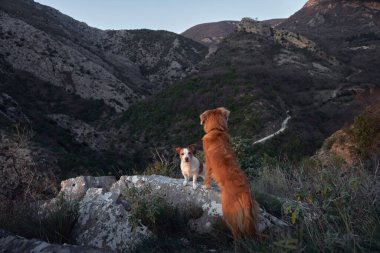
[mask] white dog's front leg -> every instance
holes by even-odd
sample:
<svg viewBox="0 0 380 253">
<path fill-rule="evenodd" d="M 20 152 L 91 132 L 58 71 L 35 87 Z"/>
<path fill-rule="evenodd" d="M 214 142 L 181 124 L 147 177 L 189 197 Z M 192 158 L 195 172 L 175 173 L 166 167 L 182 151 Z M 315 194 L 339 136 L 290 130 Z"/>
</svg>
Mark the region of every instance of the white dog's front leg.
<svg viewBox="0 0 380 253">
<path fill-rule="evenodd" d="M 188 182 L 189 177 L 187 175 L 183 175 L 185 179 L 183 182 L 183 186 L 186 186 Z"/>
<path fill-rule="evenodd" d="M 193 176 L 193 189 L 195 190 L 197 187 L 197 176 L 195 173 Z"/>
</svg>

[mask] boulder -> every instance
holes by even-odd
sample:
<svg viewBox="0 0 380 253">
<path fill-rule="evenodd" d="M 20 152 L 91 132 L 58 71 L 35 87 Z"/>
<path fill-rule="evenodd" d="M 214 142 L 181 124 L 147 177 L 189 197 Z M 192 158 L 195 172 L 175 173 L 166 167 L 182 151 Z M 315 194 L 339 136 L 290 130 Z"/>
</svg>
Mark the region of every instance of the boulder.
<svg viewBox="0 0 380 253">
<path fill-rule="evenodd" d="M 201 217 L 189 221 L 189 227 L 194 231 L 202 234 L 211 232 L 213 223 L 215 223 L 218 218 L 222 217 L 222 211 L 220 201 L 220 194 L 218 189 L 214 187 L 210 190 L 206 190 L 200 187 L 198 189 L 194 190 L 190 185 L 185 187 L 182 185 L 183 181 L 182 179 L 177 179 L 156 175 L 150 176 L 122 176 L 111 188 L 111 192 L 120 194 L 128 188 L 135 187 L 139 188 L 142 187 L 148 187 L 152 190 L 152 194 L 156 194 L 165 199 L 168 204 L 178 209 L 182 212 L 186 212 L 190 208 L 198 208 L 202 209 L 203 213 Z"/>
<path fill-rule="evenodd" d="M 16 253 L 23 253 L 27 252 L 40 253 L 52 253 L 50 252 L 59 253 L 105 253 L 112 252 L 104 250 L 85 247 L 66 244 L 62 245 L 55 244 L 51 244 L 46 242 L 34 239 L 28 239 L 18 236 L 12 234 L 0 229 L 0 253 L 5 253 L 9 252 Z"/>
<path fill-rule="evenodd" d="M 152 189 L 152 193 L 157 194 L 167 200 L 167 203 L 183 211 L 190 207 L 197 207 L 202 209 L 203 213 L 200 217 L 189 221 L 188 226 L 194 231 L 201 234 L 204 233 L 208 233 L 212 231 L 212 226 L 217 220 L 223 216 L 220 200 L 220 190 L 216 187 L 212 187 L 209 191 L 200 186 L 195 191 L 190 185 L 183 187 L 182 184 L 183 179 L 177 179 L 156 175 L 150 176 L 123 176 L 111 187 L 110 191 L 117 194 L 121 194 L 126 189 L 132 187 L 141 187 L 148 186 Z M 259 231 L 263 231 L 267 229 L 288 227 L 287 223 L 271 215 L 263 210 L 261 210 L 258 227 Z"/>
<path fill-rule="evenodd" d="M 192 210 L 202 210 L 198 214 L 188 221 L 188 226 L 190 230 L 200 234 L 210 233 L 215 223 L 223 217 L 220 199 L 220 190 L 214 185 L 209 191 L 200 186 L 194 190 L 191 185 L 186 186 L 182 185 L 183 180 L 156 175 L 146 176 L 136 176 L 123 176 L 117 181 L 112 177 L 79 177 L 67 180 L 62 182 L 61 196 L 69 200 L 79 201 L 79 217 L 72 234 L 72 240 L 79 245 L 99 248 L 119 252 L 130 251 L 145 240 L 155 235 L 143 224 L 133 225 L 130 221 L 130 201 L 127 197 L 126 190 L 134 188 L 148 188 L 147 194 L 154 194 L 165 200 L 167 204 L 186 214 Z M 276 231 L 283 231 L 289 227 L 287 223 L 261 210 L 259 221 L 259 231 L 270 229 Z"/>
<path fill-rule="evenodd" d="M 71 178 L 61 182 L 61 190 L 59 194 L 62 194 L 65 198 L 69 200 L 74 201 L 82 199 L 85 195 L 88 189 L 93 188 L 102 188 L 107 191 L 116 180 L 115 177 L 111 176 L 91 177 L 93 176 L 80 176 L 75 178 Z"/>
<path fill-rule="evenodd" d="M 116 203 L 119 194 L 107 191 L 101 188 L 90 188 L 80 202 L 79 211 L 79 216 L 78 221 L 74 229 L 73 236 L 74 241 L 79 244 L 89 246 L 121 252 L 128 251 L 132 249 L 146 238 L 147 238 L 153 235 L 146 227 L 142 225 L 132 228 L 129 222 L 129 214 L 125 209 L 123 205 Z"/>
</svg>

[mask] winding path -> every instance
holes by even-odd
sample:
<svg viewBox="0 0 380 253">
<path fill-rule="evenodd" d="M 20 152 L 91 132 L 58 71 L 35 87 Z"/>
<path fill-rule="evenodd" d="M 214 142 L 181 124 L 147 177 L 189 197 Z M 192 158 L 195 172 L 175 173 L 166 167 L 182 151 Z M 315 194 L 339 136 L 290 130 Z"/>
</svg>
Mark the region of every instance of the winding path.
<svg viewBox="0 0 380 253">
<path fill-rule="evenodd" d="M 282 121 L 281 128 L 279 130 L 274 133 L 267 136 L 254 142 L 253 145 L 258 144 L 256 143 L 261 143 L 266 141 L 281 133 L 287 129 L 288 123 L 291 118 L 291 117 L 289 114 L 283 122 Z"/>
</svg>

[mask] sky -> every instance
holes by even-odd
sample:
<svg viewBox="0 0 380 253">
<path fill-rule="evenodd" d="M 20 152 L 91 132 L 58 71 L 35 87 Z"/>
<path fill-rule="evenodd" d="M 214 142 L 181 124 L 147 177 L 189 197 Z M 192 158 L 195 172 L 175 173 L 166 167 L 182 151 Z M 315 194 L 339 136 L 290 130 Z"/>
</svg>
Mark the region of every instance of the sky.
<svg viewBox="0 0 380 253">
<path fill-rule="evenodd" d="M 37 2 L 50 6 L 75 19 L 84 22 L 93 27 L 104 29 L 140 29 L 145 28 L 155 30 L 165 30 L 180 33 L 193 26 L 198 24 L 226 20 L 240 20 L 244 17 L 258 18 L 258 20 L 263 20 L 275 18 L 284 18 L 288 17 L 298 10 L 305 4 L 306 0 L 34 0 Z"/>
</svg>

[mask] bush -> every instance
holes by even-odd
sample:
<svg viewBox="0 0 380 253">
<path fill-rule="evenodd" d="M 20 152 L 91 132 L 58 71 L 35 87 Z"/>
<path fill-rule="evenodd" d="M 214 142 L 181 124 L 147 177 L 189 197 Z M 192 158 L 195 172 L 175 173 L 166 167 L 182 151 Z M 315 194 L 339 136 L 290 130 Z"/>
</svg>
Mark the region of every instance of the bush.
<svg viewBox="0 0 380 253">
<path fill-rule="evenodd" d="M 355 118 L 354 123 L 350 129 L 346 130 L 349 136 L 351 137 L 353 146 L 351 150 L 352 153 L 362 159 L 369 158 L 370 156 L 379 152 L 379 147 L 377 146 L 380 142 L 380 131 L 379 124 L 373 116 L 369 113 L 365 113 L 360 115 Z"/>
<path fill-rule="evenodd" d="M 232 146 L 236 154 L 236 155 L 241 167 L 244 169 L 252 168 L 257 166 L 257 160 L 258 160 L 254 153 L 253 146 L 253 141 L 249 139 L 245 139 L 240 137 L 235 137 L 233 138 L 232 139 Z"/>
<path fill-rule="evenodd" d="M 202 216 L 203 210 L 197 206 L 190 205 L 181 210 L 170 205 L 161 197 L 157 194 L 153 193 L 151 187 L 148 186 L 140 188 L 129 188 L 123 194 L 128 200 L 131 205 L 129 220 L 134 227 L 141 223 L 147 226 L 156 236 L 141 243 L 133 252 L 207 252 L 207 249 L 231 250 L 232 243 L 232 238 L 228 229 L 223 220 L 216 223 L 213 234 L 206 234 L 200 235 L 189 230 L 187 224 L 190 219 L 196 219 Z"/>
<path fill-rule="evenodd" d="M 140 188 L 128 188 L 123 194 L 128 200 L 131 205 L 130 216 L 129 220 L 133 227 L 138 226 L 140 222 L 154 232 L 158 237 L 171 235 L 172 236 L 177 236 L 182 233 L 183 234 L 187 229 L 187 223 L 189 219 L 201 217 L 203 210 L 190 205 L 186 208 L 187 212 L 181 211 L 179 209 L 172 206 L 167 203 L 164 198 L 152 192 L 152 189 L 148 186 Z"/>
<path fill-rule="evenodd" d="M 153 160 L 147 167 L 143 173 L 145 175 L 159 175 L 177 178 L 181 176 L 181 172 L 179 163 L 179 159 L 164 154 L 164 152 L 160 152 L 156 149 L 150 153 L 152 153 L 152 160 Z M 135 174 L 138 174 L 137 170 Z"/>
<path fill-rule="evenodd" d="M 265 208 L 270 212 L 278 215 L 279 204 L 282 203 L 281 213 L 283 219 L 293 225 L 293 230 L 279 238 L 271 234 L 267 235 L 270 243 L 259 246 L 274 251 L 337 252 L 374 251 L 380 250 L 379 238 L 380 234 L 379 204 L 376 197 L 379 193 L 379 176 L 370 172 L 375 170 L 357 166 L 357 167 L 343 169 L 332 165 L 334 160 L 331 164 L 307 161 L 306 163 L 294 164 L 285 164 L 281 163 L 261 168 L 259 176 L 255 178 L 253 186 L 259 202 L 263 206 L 276 207 L 278 208 Z M 247 243 L 246 248 L 249 253 L 257 249 L 257 244 Z"/>
<path fill-rule="evenodd" d="M 62 244 L 71 242 L 71 232 L 79 216 L 78 211 L 79 207 L 77 202 L 71 202 L 66 200 L 61 196 L 53 205 L 47 208 L 43 208 L 37 204 L 23 203 L 6 203 L 4 202 L 0 204 L 0 227 L 19 235 L 28 238 L 37 238 L 50 243 L 55 243 Z"/>
<path fill-rule="evenodd" d="M 177 174 L 175 170 L 176 170 L 176 167 L 161 163 L 161 162 L 156 161 L 148 165 L 148 166 L 144 172 L 144 175 L 159 175 L 171 177 Z"/>
</svg>

